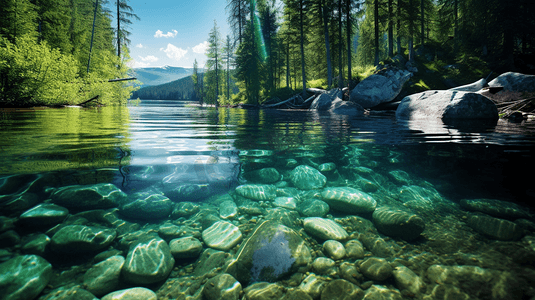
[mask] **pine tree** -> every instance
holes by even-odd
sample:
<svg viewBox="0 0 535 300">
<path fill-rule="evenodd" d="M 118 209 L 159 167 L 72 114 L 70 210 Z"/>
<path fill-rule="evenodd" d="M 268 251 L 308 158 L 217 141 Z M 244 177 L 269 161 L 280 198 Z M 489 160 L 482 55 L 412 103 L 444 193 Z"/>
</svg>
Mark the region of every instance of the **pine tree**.
<svg viewBox="0 0 535 300">
<path fill-rule="evenodd" d="M 128 37 L 132 34 L 128 29 L 128 25 L 132 25 L 132 19 L 141 20 L 133 11 L 132 7 L 128 5 L 128 0 L 116 0 L 116 20 L 117 24 L 116 33 L 116 37 L 117 55 L 121 58 L 121 48 L 122 44 L 128 45 L 131 43 Z"/>
<path fill-rule="evenodd" d="M 214 26 L 209 34 L 208 42 L 209 44 L 207 52 L 206 73 L 207 87 L 209 88 L 208 93 L 209 99 L 218 107 L 218 100 L 220 89 L 220 74 L 222 59 L 222 41 L 217 23 L 214 19 Z"/>
</svg>

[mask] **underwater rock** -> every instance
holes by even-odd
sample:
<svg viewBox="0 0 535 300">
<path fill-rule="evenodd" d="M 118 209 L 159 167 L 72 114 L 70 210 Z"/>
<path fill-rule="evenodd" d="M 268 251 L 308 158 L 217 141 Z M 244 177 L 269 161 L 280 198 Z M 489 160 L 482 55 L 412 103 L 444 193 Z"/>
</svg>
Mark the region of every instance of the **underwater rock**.
<svg viewBox="0 0 535 300">
<path fill-rule="evenodd" d="M 296 271 L 301 267 L 306 267 L 311 260 L 311 256 L 310 251 L 304 240 L 293 230 L 275 221 L 268 220 L 261 223 L 254 230 L 252 235 L 243 244 L 236 256 L 236 277 L 242 284 L 246 285 L 260 281 L 275 282 Z"/>
<path fill-rule="evenodd" d="M 22 240 L 22 245 L 21 249 L 24 254 L 33 254 L 37 255 L 42 256 L 46 253 L 51 242 L 51 239 L 46 234 L 40 233 L 36 233 L 24 237 Z"/>
<path fill-rule="evenodd" d="M 328 240 L 323 243 L 323 250 L 327 255 L 328 256 L 334 260 L 338 260 L 344 258 L 346 255 L 346 250 L 343 245 L 339 242 L 334 240 Z"/>
<path fill-rule="evenodd" d="M 55 225 L 62 222 L 68 215 L 69 213 L 68 209 L 54 204 L 43 203 L 36 206 L 24 212 L 19 218 L 19 223 L 24 226 L 24 225 L 37 226 L 44 226 Z"/>
<path fill-rule="evenodd" d="M 510 202 L 491 199 L 476 199 L 470 200 L 464 199 L 460 201 L 460 206 L 468 211 L 472 211 L 481 212 L 495 217 L 513 220 L 521 218 L 530 218 L 529 212 L 520 206 L 515 203 Z"/>
<path fill-rule="evenodd" d="M 300 214 L 306 217 L 323 217 L 328 213 L 330 208 L 328 204 L 321 200 L 313 199 L 309 199 L 299 204 L 298 204 L 297 208 Z"/>
<path fill-rule="evenodd" d="M 126 217 L 143 220 L 152 220 L 168 218 L 173 210 L 174 203 L 168 198 L 160 194 L 153 194 L 146 192 L 141 192 L 130 195 L 129 197 L 130 203 L 123 205 L 119 208 L 119 212 Z"/>
<path fill-rule="evenodd" d="M 101 298 L 101 300 L 157 300 L 157 295 L 153 291 L 146 288 L 138 287 L 116 291 L 108 294 Z"/>
<path fill-rule="evenodd" d="M 399 290 L 405 290 L 409 291 L 412 295 L 419 295 L 425 288 L 425 284 L 421 278 L 410 269 L 403 265 L 398 265 L 400 266 L 395 267 L 393 271 L 394 278 L 396 282 L 397 286 Z"/>
<path fill-rule="evenodd" d="M 178 238 L 186 236 L 192 236 L 197 238 L 201 238 L 201 232 L 198 230 L 185 225 L 181 226 L 173 225 L 175 224 L 165 223 L 159 227 L 158 231 L 158 235 L 162 238 L 167 241 Z"/>
<path fill-rule="evenodd" d="M 264 217 L 265 220 L 273 220 L 291 228 L 296 228 L 300 227 L 300 222 L 299 215 L 297 211 L 287 209 L 278 207 L 272 208 L 274 209 L 269 209 L 267 214 Z"/>
<path fill-rule="evenodd" d="M 38 300 L 98 300 L 98 298 L 90 292 L 84 289 L 79 286 L 67 287 L 69 286 L 63 286 L 49 292 L 49 293 L 44 296 L 39 297 Z"/>
<path fill-rule="evenodd" d="M 244 299 L 251 300 L 264 300 L 281 299 L 283 295 L 283 287 L 277 284 L 273 283 L 263 282 L 259 282 L 249 286 L 243 290 L 244 294 Z"/>
<path fill-rule="evenodd" d="M 246 198 L 254 200 L 261 201 L 273 200 L 277 197 L 276 190 L 277 190 L 275 186 L 266 184 L 244 184 L 246 185 L 241 185 L 236 188 L 235 192 L 239 195 Z"/>
<path fill-rule="evenodd" d="M 350 101 L 345 101 L 339 98 L 338 98 L 333 101 L 329 110 L 329 112 L 341 115 L 358 116 L 363 115 L 364 111 L 364 109 L 360 104 Z"/>
<path fill-rule="evenodd" d="M 425 222 L 418 216 L 412 213 L 401 210 L 386 208 L 380 208 L 375 210 L 372 216 L 374 224 L 379 231 L 384 234 L 393 237 L 395 237 L 410 241 L 418 238 L 425 228 Z"/>
<path fill-rule="evenodd" d="M 354 263 L 344 262 L 342 263 L 341 263 L 339 267 L 340 273 L 340 277 L 354 284 L 360 285 L 360 284 L 359 280 L 363 278 L 362 274 L 359 273 Z"/>
<path fill-rule="evenodd" d="M 378 281 L 382 281 L 387 279 L 393 275 L 393 269 L 389 263 L 383 258 L 370 257 L 359 263 L 360 272 L 370 279 Z"/>
<path fill-rule="evenodd" d="M 317 276 L 313 273 L 311 273 L 303 280 L 299 286 L 299 289 L 305 292 L 309 295 L 314 299 L 319 299 L 324 286 L 325 286 L 326 282 L 325 280 L 322 280 L 322 278 Z"/>
<path fill-rule="evenodd" d="M 19 244 L 21 240 L 20 236 L 16 231 L 12 230 L 9 230 L 5 232 L 0 234 L 0 247 L 11 247 Z"/>
<path fill-rule="evenodd" d="M 332 220 L 316 217 L 304 218 L 303 222 L 304 228 L 306 232 L 318 238 L 325 240 L 343 240 L 348 237 L 348 233 L 339 225 Z"/>
<path fill-rule="evenodd" d="M 181 202 L 177 204 L 172 213 L 171 216 L 174 219 L 182 217 L 187 217 L 196 214 L 200 209 L 200 205 L 190 202 Z"/>
<path fill-rule="evenodd" d="M 112 243 L 116 236 L 116 231 L 112 229 L 104 229 L 92 226 L 74 225 L 67 225 L 56 232 L 51 239 L 51 248 L 54 252 L 63 253 L 80 253 L 95 252 L 106 248 Z"/>
<path fill-rule="evenodd" d="M 170 251 L 168 244 L 162 239 L 156 238 L 140 242 L 131 247 L 126 258 L 126 262 L 122 269 L 122 274 L 125 281 L 134 284 L 148 284 L 157 282 L 166 279 L 174 266 L 175 261 Z"/>
<path fill-rule="evenodd" d="M 297 202 L 294 197 L 276 197 L 272 203 L 275 206 L 290 209 L 296 209 L 297 207 Z"/>
<path fill-rule="evenodd" d="M 384 286 L 372 285 L 371 287 L 366 290 L 363 300 L 375 300 L 377 299 L 400 300 L 404 299 L 399 291 L 394 289 L 390 289 Z M 453 299 L 462 299 L 460 298 L 450 298 Z M 435 299 L 441 299 L 439 298 L 432 298 Z"/>
<path fill-rule="evenodd" d="M 349 187 L 329 187 L 324 189 L 321 195 L 324 201 L 331 207 L 335 209 L 349 214 L 353 214 L 373 212 L 375 210 L 377 203 L 370 195 L 356 189 Z"/>
<path fill-rule="evenodd" d="M 226 251 L 237 245 L 242 239 L 242 234 L 238 227 L 229 222 L 223 221 L 218 221 L 208 228 L 202 232 L 202 238 L 206 245 L 212 248 L 220 250 Z"/>
<path fill-rule="evenodd" d="M 291 290 L 287 290 L 286 294 L 284 296 L 281 300 L 313 300 L 313 298 L 305 292 L 299 289 L 289 289 Z"/>
<path fill-rule="evenodd" d="M 276 183 L 274 182 L 280 181 L 279 180 L 281 176 L 277 169 L 270 167 L 272 168 L 265 168 L 257 170 L 250 171 L 244 172 L 244 176 L 246 180 L 258 183 L 267 184 Z"/>
<path fill-rule="evenodd" d="M 114 185 L 107 183 L 101 183 L 103 184 L 87 185 L 80 185 L 61 187 L 51 194 L 51 199 L 53 203 L 70 209 L 82 210 L 101 209 L 116 207 L 124 203 L 127 199 L 127 195 Z"/>
<path fill-rule="evenodd" d="M 410 185 L 412 181 L 410 178 L 410 176 L 407 172 L 400 170 L 393 170 L 395 171 L 390 171 L 389 174 L 394 180 L 396 182 L 403 185 Z"/>
<path fill-rule="evenodd" d="M 370 251 L 376 256 L 386 258 L 392 257 L 394 252 L 392 246 L 390 245 L 383 239 L 378 235 L 371 233 L 364 233 L 359 235 L 359 240 L 364 244 L 366 248 Z"/>
<path fill-rule="evenodd" d="M 207 198 L 211 195 L 210 186 L 207 184 L 182 184 L 170 190 L 165 191 L 164 195 L 170 199 L 175 202 L 197 202 Z"/>
<path fill-rule="evenodd" d="M 222 251 L 217 250 L 209 248 L 204 250 L 200 257 L 197 261 L 196 266 L 194 270 L 194 275 L 199 277 L 206 276 L 213 276 L 221 271 L 230 255 Z"/>
<path fill-rule="evenodd" d="M 52 276 L 52 265 L 42 257 L 35 255 L 24 255 L 22 256 L 18 256 L 0 264 L 0 297 L 4 300 L 20 300 L 33 299 L 38 296 L 48 283 Z"/>
<path fill-rule="evenodd" d="M 324 187 L 327 181 L 326 177 L 319 171 L 316 169 L 306 165 L 300 165 L 290 172 L 290 180 L 294 186 L 300 189 L 305 190 L 319 189 Z"/>
<path fill-rule="evenodd" d="M 364 258 L 364 249 L 362 243 L 358 240 L 351 240 L 347 242 L 346 241 L 345 248 L 346 252 L 346 256 L 349 258 L 360 259 Z"/>
<path fill-rule="evenodd" d="M 312 263 L 312 267 L 314 271 L 318 274 L 326 275 L 331 276 L 336 276 L 337 274 L 337 269 L 336 264 L 334 260 L 326 257 L 317 257 Z"/>
<path fill-rule="evenodd" d="M 202 243 L 197 239 L 191 236 L 187 236 L 182 238 L 174 239 L 170 241 L 169 245 L 171 253 L 175 258 L 193 258 L 199 256 L 203 249 Z"/>
<path fill-rule="evenodd" d="M 473 229 L 479 233 L 484 235 L 490 238 L 500 240 L 507 241 L 511 241 L 518 240 L 524 236 L 524 231 L 522 227 L 513 222 L 507 220 L 486 216 L 478 215 L 474 215 L 469 218 L 467 224 Z"/>
<path fill-rule="evenodd" d="M 89 269 L 83 276 L 83 284 L 86 290 L 99 297 L 114 291 L 118 286 L 122 268 L 125 262 L 125 257 L 118 255 L 117 256 L 113 256 L 103 261 L 98 263 Z"/>
<path fill-rule="evenodd" d="M 238 212 L 238 208 L 234 201 L 230 200 L 224 200 L 219 206 L 219 213 L 221 218 L 224 219 L 231 219 L 237 216 Z"/>
<path fill-rule="evenodd" d="M 234 277 L 229 274 L 224 274 L 218 275 L 208 280 L 204 286 L 203 293 L 204 297 L 208 300 L 238 300 L 242 289 L 241 285 Z"/>
<path fill-rule="evenodd" d="M 364 291 L 350 282 L 346 280 L 342 279 L 338 279 L 331 281 L 327 284 L 324 287 L 321 294 L 321 300 L 343 300 L 362 299 L 364 296 Z"/>
<path fill-rule="evenodd" d="M 336 164 L 331 162 L 327 163 L 324 163 L 318 166 L 318 170 L 321 172 L 331 172 L 336 170 Z"/>
</svg>

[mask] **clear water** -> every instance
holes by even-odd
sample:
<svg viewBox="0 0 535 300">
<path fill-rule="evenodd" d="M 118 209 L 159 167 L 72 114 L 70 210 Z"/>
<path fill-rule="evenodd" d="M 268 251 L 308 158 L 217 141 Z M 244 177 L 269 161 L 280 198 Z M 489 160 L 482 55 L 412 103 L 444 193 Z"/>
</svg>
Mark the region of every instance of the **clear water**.
<svg viewBox="0 0 535 300">
<path fill-rule="evenodd" d="M 516 123 L 501 120 L 496 124 L 464 124 L 446 125 L 440 122 L 418 121 L 398 121 L 390 112 L 373 112 L 361 118 L 292 110 L 247 110 L 235 108 L 222 108 L 198 107 L 187 101 L 147 101 L 136 106 L 84 109 L 71 107 L 59 109 L 20 109 L 0 110 L 0 175 L 54 173 L 57 187 L 79 184 L 112 183 L 128 194 L 147 190 L 159 192 L 184 183 L 207 184 L 214 195 L 221 195 L 233 190 L 245 181 L 242 176 L 246 171 L 281 165 L 286 159 L 295 159 L 297 163 L 315 166 L 328 162 L 335 163 L 344 183 L 353 186 L 350 168 L 359 166 L 369 168 L 380 177 L 371 175 L 367 178 L 380 186 L 391 171 L 399 170 L 407 172 L 413 182 L 430 186 L 452 205 L 462 199 L 488 198 L 514 202 L 529 208 L 534 206 L 535 192 L 532 173 L 535 168 L 535 120 Z M 430 238 L 413 243 L 428 249 L 433 248 Z M 7 249 L 10 254 L 21 252 L 16 247 Z M 493 240 L 486 240 L 481 245 L 493 244 Z M 344 214 L 336 213 L 334 217 L 345 218 Z M 151 287 L 157 292 L 159 287 Z"/>
</svg>

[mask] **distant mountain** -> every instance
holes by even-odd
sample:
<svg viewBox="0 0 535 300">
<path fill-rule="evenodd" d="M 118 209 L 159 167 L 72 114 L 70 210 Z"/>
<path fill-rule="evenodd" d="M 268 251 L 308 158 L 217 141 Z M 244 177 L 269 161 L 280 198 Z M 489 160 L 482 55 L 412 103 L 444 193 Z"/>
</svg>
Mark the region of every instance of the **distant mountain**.
<svg viewBox="0 0 535 300">
<path fill-rule="evenodd" d="M 192 75 L 193 71 L 193 68 L 174 67 L 170 66 L 165 66 L 163 67 L 137 68 L 134 68 L 132 76 L 137 78 L 142 84 L 141 85 L 142 87 L 147 86 L 154 86 L 164 84 L 170 82 Z"/>
<path fill-rule="evenodd" d="M 194 90 L 193 83 L 191 75 L 181 78 L 177 80 L 163 84 L 154 86 L 147 86 L 143 85 L 139 90 L 133 92 L 131 99 L 136 99 L 167 100 L 173 100 L 192 99 L 194 94 Z"/>
</svg>

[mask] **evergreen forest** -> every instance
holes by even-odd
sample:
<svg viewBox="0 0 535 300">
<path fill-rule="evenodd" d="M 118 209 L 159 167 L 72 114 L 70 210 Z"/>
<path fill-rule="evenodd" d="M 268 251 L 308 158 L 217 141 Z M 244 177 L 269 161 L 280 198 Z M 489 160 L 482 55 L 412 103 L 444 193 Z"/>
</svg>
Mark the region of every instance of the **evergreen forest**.
<svg viewBox="0 0 535 300">
<path fill-rule="evenodd" d="M 306 93 L 307 87 L 319 87 L 326 88 L 354 86 L 359 80 L 371 74 L 400 55 L 414 64 L 425 64 L 427 72 L 441 71 L 450 64 L 467 66 L 466 72 L 476 76 L 487 76 L 490 71 L 497 75 L 506 71 L 535 72 L 535 2 L 528 0 L 254 0 L 227 0 L 227 17 L 232 30 L 232 35 L 222 37 L 215 22 L 208 38 L 209 46 L 204 80 L 193 79 L 196 97 L 204 102 L 218 105 L 240 103 L 259 104 L 268 99 L 285 97 L 294 93 Z M 230 74 L 232 69 L 239 88 L 238 94 L 229 93 L 228 85 Z M 430 88 L 434 84 L 420 81 L 421 89 Z M 453 67 L 453 71 L 459 73 L 459 68 Z"/>
<path fill-rule="evenodd" d="M 106 1 L 72 0 L 0 0 L 0 106 L 11 106 L 60 105 L 79 104 L 97 96 L 99 104 L 125 104 L 134 88 L 128 85 L 126 81 L 108 82 L 112 79 L 127 77 L 129 23 L 138 18 L 125 0 L 117 0 L 112 3 Z"/>
</svg>

